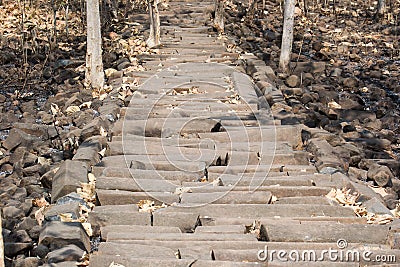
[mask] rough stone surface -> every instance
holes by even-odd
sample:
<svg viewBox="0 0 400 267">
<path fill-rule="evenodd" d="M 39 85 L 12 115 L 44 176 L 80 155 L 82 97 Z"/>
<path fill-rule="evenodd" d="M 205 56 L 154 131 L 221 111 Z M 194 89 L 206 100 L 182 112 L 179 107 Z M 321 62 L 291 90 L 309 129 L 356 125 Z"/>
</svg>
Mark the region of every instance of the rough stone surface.
<svg viewBox="0 0 400 267">
<path fill-rule="evenodd" d="M 52 183 L 52 201 L 53 203 L 59 198 L 68 194 L 68 193 L 75 192 L 77 188 L 81 187 L 81 183 L 88 183 L 87 176 L 87 167 L 85 163 L 77 161 L 66 160 L 60 167 L 54 177 Z"/>
<path fill-rule="evenodd" d="M 47 224 L 44 229 L 41 233 L 39 237 L 39 244 L 41 244 L 49 247 L 52 251 L 57 249 L 62 248 L 70 244 L 73 244 L 79 247 L 79 248 L 88 252 L 90 251 L 90 241 L 88 236 L 86 232 L 80 223 L 70 222 L 62 222 L 54 221 Z"/>
</svg>

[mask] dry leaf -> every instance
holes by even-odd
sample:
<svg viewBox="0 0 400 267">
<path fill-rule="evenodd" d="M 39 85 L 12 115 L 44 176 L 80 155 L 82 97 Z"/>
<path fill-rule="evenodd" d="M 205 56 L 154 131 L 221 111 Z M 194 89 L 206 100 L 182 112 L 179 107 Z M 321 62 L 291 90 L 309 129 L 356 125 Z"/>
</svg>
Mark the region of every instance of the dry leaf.
<svg viewBox="0 0 400 267">
<path fill-rule="evenodd" d="M 368 186 L 370 188 L 375 192 L 382 196 L 383 197 L 385 197 L 386 195 L 390 195 L 386 192 L 385 188 L 380 187 L 376 187 Z"/>
<path fill-rule="evenodd" d="M 110 267 L 124 267 L 126 266 L 116 263 L 112 262 L 109 266 Z"/>
<path fill-rule="evenodd" d="M 77 193 L 84 199 L 89 202 L 94 200 L 95 198 L 95 184 L 93 183 L 81 183 L 81 188 L 77 188 Z"/>
<path fill-rule="evenodd" d="M 328 107 L 331 108 L 336 109 L 340 109 L 342 108 L 341 105 L 340 105 L 334 101 L 332 101 L 328 103 Z"/>
<path fill-rule="evenodd" d="M 104 137 L 108 136 L 107 135 L 107 131 L 102 127 L 100 127 L 100 135 Z"/>
<path fill-rule="evenodd" d="M 38 163 L 41 165 L 47 165 L 51 164 L 52 160 L 50 159 L 48 159 L 44 157 L 38 157 Z"/>
<path fill-rule="evenodd" d="M 178 187 L 177 189 L 176 187 L 174 194 L 179 195 L 183 193 L 191 193 L 192 191 L 193 190 L 189 187 Z"/>
<path fill-rule="evenodd" d="M 42 226 L 43 222 L 45 219 L 44 212 L 46 208 L 47 207 L 41 207 L 40 209 L 35 212 L 35 218 L 38 223 L 39 226 Z"/>
<path fill-rule="evenodd" d="M 360 204 L 358 203 L 357 202 L 358 199 L 360 194 L 356 193 L 351 194 L 351 190 L 349 189 L 348 191 L 346 188 L 342 189 L 334 189 L 334 188 L 325 196 L 343 205 L 348 206 L 355 206 Z"/>
<path fill-rule="evenodd" d="M 80 109 L 79 106 L 69 106 L 66 110 L 67 115 L 72 115 L 72 114 L 77 112 L 81 110 Z"/>
<path fill-rule="evenodd" d="M 158 209 L 166 207 L 166 205 L 164 203 L 160 206 L 156 206 L 154 202 L 155 201 L 147 200 L 140 200 L 138 204 L 139 210 L 139 212 L 152 212 Z"/>
<path fill-rule="evenodd" d="M 52 103 L 51 106 L 51 111 L 53 115 L 57 115 L 60 111 L 60 110 L 57 104 Z"/>
<path fill-rule="evenodd" d="M 72 218 L 72 214 L 70 213 L 61 213 L 63 214 L 59 214 L 59 215 L 61 222 L 72 222 L 75 220 Z"/>
<path fill-rule="evenodd" d="M 95 183 L 96 179 L 95 175 L 92 173 L 88 173 L 88 179 L 90 183 Z"/>
<path fill-rule="evenodd" d="M 79 106 L 80 109 L 85 108 L 91 108 L 92 102 L 90 101 L 86 102 L 85 102 L 80 105 Z"/>
<path fill-rule="evenodd" d="M 82 223 L 81 223 L 89 237 L 93 236 L 93 231 L 90 223 L 84 222 Z"/>
<path fill-rule="evenodd" d="M 45 199 L 44 197 L 40 197 L 42 198 L 37 198 L 32 201 L 32 203 L 33 205 L 38 207 L 40 208 L 49 206 L 49 204 Z"/>
<path fill-rule="evenodd" d="M 97 153 L 102 157 L 104 157 L 105 156 L 106 148 L 103 149 L 99 152 Z"/>
</svg>

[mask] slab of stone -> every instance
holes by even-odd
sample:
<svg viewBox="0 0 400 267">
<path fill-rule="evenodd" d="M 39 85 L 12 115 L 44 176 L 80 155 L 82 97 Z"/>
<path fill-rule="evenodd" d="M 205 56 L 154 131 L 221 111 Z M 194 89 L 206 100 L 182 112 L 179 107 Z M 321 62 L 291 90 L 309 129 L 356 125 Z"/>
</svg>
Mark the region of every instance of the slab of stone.
<svg viewBox="0 0 400 267">
<path fill-rule="evenodd" d="M 176 188 L 180 187 L 180 181 L 151 179 L 137 179 L 129 178 L 107 177 L 99 177 L 96 182 L 96 189 L 113 190 L 118 190 L 136 192 L 175 192 Z"/>
<path fill-rule="evenodd" d="M 112 263 L 117 264 L 124 266 L 149 266 L 168 267 L 172 266 L 181 267 L 186 267 L 191 265 L 193 260 L 183 260 L 168 258 L 164 259 L 146 258 L 141 258 L 125 256 L 119 257 L 121 256 L 110 257 L 110 255 L 96 255 L 91 256 L 90 267 L 109 267 Z"/>
<path fill-rule="evenodd" d="M 242 234 L 246 233 L 246 227 L 243 225 L 218 225 L 214 226 L 200 226 L 196 227 L 195 232 L 196 233 L 218 233 L 223 234 L 227 233 Z"/>
<path fill-rule="evenodd" d="M 200 234 L 191 234 L 183 233 L 179 234 L 169 233 L 122 233 L 110 232 L 107 237 L 107 241 L 111 241 L 112 242 L 118 240 L 122 241 L 127 240 L 157 240 L 174 241 L 179 240 L 188 241 L 192 240 L 201 242 L 202 241 L 222 241 L 226 240 L 235 241 L 257 241 L 256 237 L 252 235 L 246 234 L 223 234 L 225 235 L 208 233 Z"/>
<path fill-rule="evenodd" d="M 152 179 L 159 180 L 161 179 L 166 180 L 193 181 L 197 181 L 201 179 L 205 175 L 200 175 L 200 174 L 182 171 L 173 171 L 151 170 L 144 170 L 124 168 L 106 167 L 108 168 L 100 167 L 96 167 L 99 168 L 96 172 L 95 176 L 101 178 L 102 176 L 107 177 L 113 177 L 143 179 Z"/>
<path fill-rule="evenodd" d="M 193 232 L 196 227 L 199 223 L 199 214 L 195 213 L 187 212 L 182 213 L 180 212 L 162 213 L 157 211 L 153 212 L 152 223 L 153 226 L 159 226 L 178 227 L 181 231 L 185 233 L 186 232 L 190 233 Z"/>
<path fill-rule="evenodd" d="M 80 260 L 83 256 L 85 251 L 75 245 L 71 244 L 59 249 L 51 251 L 47 256 L 47 261 L 49 264 L 62 262 L 69 261 L 74 261 L 76 262 Z"/>
<path fill-rule="evenodd" d="M 301 204 L 297 205 L 287 204 L 278 205 L 268 204 L 269 205 L 261 204 L 210 204 L 212 205 L 202 206 L 185 207 L 181 205 L 171 206 L 164 209 L 160 209 L 159 212 L 193 212 L 198 213 L 202 217 L 208 216 L 217 218 L 226 217 L 258 218 L 265 217 L 311 217 L 319 216 L 324 217 L 355 217 L 354 211 L 350 208 L 313 204 Z"/>
<path fill-rule="evenodd" d="M 172 194 L 172 192 L 135 192 L 116 190 L 108 190 L 96 189 L 96 195 L 101 205 L 121 205 L 136 204 L 143 200 L 147 200 L 154 201 L 156 205 L 178 203 L 179 201 L 179 196 Z"/>
<path fill-rule="evenodd" d="M 52 183 L 52 201 L 53 203 L 59 198 L 68 194 L 72 192 L 76 192 L 76 189 L 81 187 L 81 183 L 88 183 L 87 172 L 87 166 L 84 162 L 67 160 L 63 162 L 53 178 Z"/>
<path fill-rule="evenodd" d="M 104 226 L 100 228 L 102 240 L 106 240 L 108 233 L 113 232 L 125 232 L 146 233 L 181 233 L 181 231 L 179 227 L 167 226 L 158 226 L 138 225 L 107 225 L 109 226 Z"/>
<path fill-rule="evenodd" d="M 376 225 L 350 224 L 344 225 L 339 223 L 325 222 L 300 222 L 298 223 L 282 221 L 278 223 L 274 223 L 262 222 L 266 230 L 267 239 L 271 242 L 334 242 L 340 239 L 344 239 L 349 243 L 362 243 L 385 244 L 387 239 L 389 229 L 389 225 Z"/>
<path fill-rule="evenodd" d="M 259 191 L 255 192 L 251 191 L 250 192 L 246 191 L 232 191 L 228 192 L 223 192 L 201 193 L 183 193 L 181 196 L 181 202 L 179 203 L 186 204 L 194 203 L 201 204 L 207 204 L 211 203 L 220 204 L 268 204 L 272 196 L 271 192 L 265 191 Z"/>
<path fill-rule="evenodd" d="M 91 223 L 94 234 L 100 234 L 100 227 L 108 226 L 113 225 L 140 225 L 147 226 L 151 225 L 151 214 L 147 212 L 139 212 L 138 205 L 112 205 L 108 206 L 97 206 L 89 213 L 88 218 L 88 222 Z"/>
<path fill-rule="evenodd" d="M 223 174 L 219 176 L 224 186 L 234 185 L 239 186 L 270 186 L 274 185 L 287 186 L 312 186 L 313 180 L 313 175 L 305 176 L 307 175 L 301 176 L 282 176 L 281 178 L 273 177 L 251 177 L 236 175 Z M 187 184 L 183 183 L 183 187 Z"/>
<path fill-rule="evenodd" d="M 63 222 L 53 221 L 48 223 L 40 234 L 39 239 L 39 244 L 49 246 L 51 250 L 59 249 L 68 245 L 73 244 L 79 247 L 79 248 L 88 252 L 90 251 L 90 240 L 85 230 L 80 223 L 76 222 Z"/>
<path fill-rule="evenodd" d="M 60 214 L 70 214 L 72 219 L 77 220 L 80 216 L 80 206 L 79 202 L 69 202 L 69 203 L 58 205 L 53 204 L 46 208 L 44 214 L 46 222 L 47 221 L 61 221 Z"/>
</svg>

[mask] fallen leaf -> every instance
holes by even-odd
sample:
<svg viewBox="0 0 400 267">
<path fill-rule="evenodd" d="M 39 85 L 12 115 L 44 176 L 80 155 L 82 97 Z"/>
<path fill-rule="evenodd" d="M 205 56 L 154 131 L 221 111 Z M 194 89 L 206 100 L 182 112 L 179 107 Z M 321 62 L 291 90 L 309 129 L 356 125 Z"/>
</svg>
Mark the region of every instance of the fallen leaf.
<svg viewBox="0 0 400 267">
<path fill-rule="evenodd" d="M 88 173 L 88 179 L 90 183 L 95 183 L 96 179 L 95 175 L 92 173 Z"/>
<path fill-rule="evenodd" d="M 90 101 L 86 102 L 85 102 L 80 105 L 79 106 L 80 109 L 85 108 L 90 108 L 92 104 L 92 102 Z"/>
<path fill-rule="evenodd" d="M 59 215 L 61 222 L 72 222 L 75 220 L 72 218 L 72 214 L 70 213 L 61 213 L 63 214 L 59 214 Z"/>
<path fill-rule="evenodd" d="M 43 222 L 45 219 L 44 212 L 46 208 L 47 207 L 42 207 L 36 211 L 35 214 L 35 218 L 38 223 L 39 226 L 42 226 Z"/>
<path fill-rule="evenodd" d="M 106 148 L 102 149 L 102 150 L 98 152 L 99 155 L 103 157 L 105 156 Z"/>
<path fill-rule="evenodd" d="M 328 107 L 331 108 L 336 109 L 340 109 L 342 108 L 341 105 L 340 105 L 334 101 L 332 101 L 328 103 Z"/>
<path fill-rule="evenodd" d="M 57 115 L 60 111 L 60 110 L 57 104 L 51 103 L 51 111 L 53 115 Z"/>
<path fill-rule="evenodd" d="M 126 266 L 116 263 L 112 262 L 109 266 L 110 267 L 124 267 Z"/>
<path fill-rule="evenodd" d="M 80 110 L 79 106 L 70 106 L 66 109 L 65 113 L 66 111 L 67 115 L 71 115 L 79 111 L 80 111 Z"/>
<path fill-rule="evenodd" d="M 32 201 L 32 203 L 33 205 L 38 207 L 40 208 L 49 206 L 49 204 L 45 199 L 44 197 L 40 197 L 42 198 L 37 198 Z"/>
<path fill-rule="evenodd" d="M 81 223 L 83 227 L 87 233 L 89 237 L 93 236 L 93 231 L 90 223 L 84 222 L 82 223 Z"/>
<path fill-rule="evenodd" d="M 104 137 L 108 136 L 107 135 L 107 131 L 102 127 L 100 127 L 100 135 Z"/>
</svg>

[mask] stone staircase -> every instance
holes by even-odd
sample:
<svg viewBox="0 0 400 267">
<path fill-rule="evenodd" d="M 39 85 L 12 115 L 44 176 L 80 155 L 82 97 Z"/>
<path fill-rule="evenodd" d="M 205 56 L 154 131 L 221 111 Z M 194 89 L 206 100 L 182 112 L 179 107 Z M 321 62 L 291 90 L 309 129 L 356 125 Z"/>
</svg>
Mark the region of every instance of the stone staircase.
<svg viewBox="0 0 400 267">
<path fill-rule="evenodd" d="M 331 259 L 325 250 L 354 251 L 361 253 L 371 251 L 373 260 L 375 255 L 400 255 L 389 242 L 394 226 L 367 224 L 366 218 L 356 216 L 353 209 L 342 206 L 326 197 L 332 188 L 351 187 L 352 181 L 342 173 L 322 174 L 310 163 L 312 155 L 302 149 L 302 125 L 282 125 L 246 74 L 246 66 L 236 52 L 227 52 L 227 40 L 217 37 L 210 27 L 209 11 L 213 10 L 213 1 L 171 1 L 169 10 L 161 13 L 163 46 L 158 55 L 144 55 L 140 58 L 147 70 L 141 77 L 149 77 L 135 93 L 128 107 L 122 110 L 120 121 L 115 124 L 105 159 L 92 169 L 97 179 L 96 184 L 97 205 L 88 216 L 94 232 L 102 237 L 98 250 L 90 256 L 90 267 L 126 266 L 293 266 L 350 266 L 379 265 L 379 262 L 369 262 L 362 258 L 358 261 Z M 279 250 L 303 253 L 315 252 L 319 261 L 283 261 L 276 258 Z M 339 248 L 338 240 L 345 241 L 344 246 Z M 265 261 L 261 260 L 266 253 L 270 257 Z"/>
</svg>

